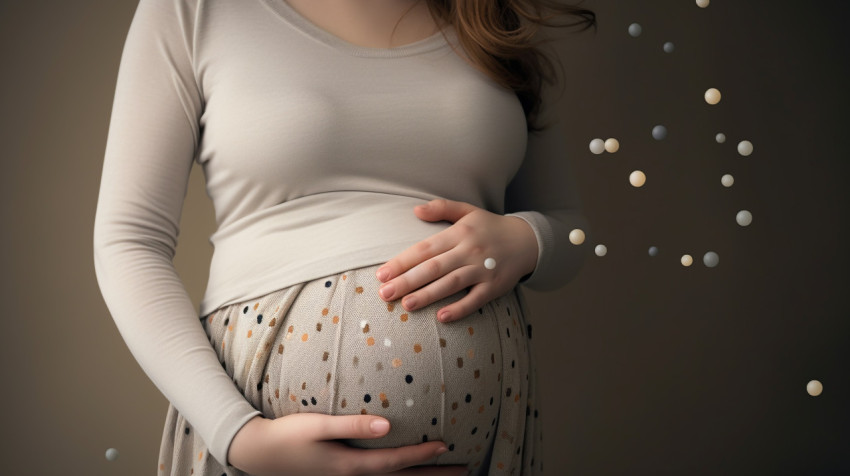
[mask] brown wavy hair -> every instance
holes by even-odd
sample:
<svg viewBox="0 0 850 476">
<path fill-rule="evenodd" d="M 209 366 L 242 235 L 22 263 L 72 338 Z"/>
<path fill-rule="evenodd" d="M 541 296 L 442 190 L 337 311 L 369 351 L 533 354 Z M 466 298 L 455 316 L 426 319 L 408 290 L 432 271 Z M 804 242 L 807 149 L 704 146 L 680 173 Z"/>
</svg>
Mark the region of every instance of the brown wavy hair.
<svg viewBox="0 0 850 476">
<path fill-rule="evenodd" d="M 528 132 L 536 132 L 546 129 L 550 125 L 540 126 L 538 122 L 542 101 L 543 82 L 555 85 L 556 79 L 552 61 L 539 47 L 552 39 L 540 33 L 541 26 L 554 27 L 581 27 L 579 31 L 597 27 L 595 13 L 588 9 L 554 0 L 426 0 L 431 16 L 438 23 L 452 24 L 455 28 L 459 42 L 468 57 L 466 61 L 504 87 L 514 91 L 521 103 L 525 113 Z M 550 23 L 551 18 L 572 18 L 576 21 L 560 24 Z"/>
</svg>

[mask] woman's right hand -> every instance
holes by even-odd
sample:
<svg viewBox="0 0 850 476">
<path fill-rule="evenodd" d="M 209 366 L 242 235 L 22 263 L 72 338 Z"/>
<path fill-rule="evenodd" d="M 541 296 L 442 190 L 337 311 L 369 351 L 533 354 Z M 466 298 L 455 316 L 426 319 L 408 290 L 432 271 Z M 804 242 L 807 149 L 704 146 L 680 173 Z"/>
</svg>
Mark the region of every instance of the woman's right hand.
<svg viewBox="0 0 850 476">
<path fill-rule="evenodd" d="M 396 448 L 366 449 L 353 448 L 341 442 L 330 440 L 346 438 L 378 438 L 386 435 L 389 430 L 389 422 L 384 418 L 372 415 L 329 415 L 317 413 L 295 413 L 271 420 L 258 415 L 247 422 L 237 433 L 231 443 L 228 452 L 228 462 L 234 467 L 250 474 L 259 476 L 296 475 L 336 475 L 353 476 L 383 474 L 434 476 L 460 476 L 469 473 L 465 465 L 426 466 L 410 467 L 414 465 L 426 463 L 438 455 L 438 450 L 447 446 L 440 440 Z M 374 431 L 369 427 L 372 422 L 387 422 L 386 428 Z"/>
</svg>

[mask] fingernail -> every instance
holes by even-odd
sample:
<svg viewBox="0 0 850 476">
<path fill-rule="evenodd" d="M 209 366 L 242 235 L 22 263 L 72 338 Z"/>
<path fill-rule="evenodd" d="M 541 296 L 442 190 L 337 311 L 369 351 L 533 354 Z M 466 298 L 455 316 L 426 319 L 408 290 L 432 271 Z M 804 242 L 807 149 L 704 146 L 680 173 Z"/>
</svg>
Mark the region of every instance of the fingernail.
<svg viewBox="0 0 850 476">
<path fill-rule="evenodd" d="M 413 310 L 415 308 L 416 304 L 416 299 L 413 297 L 408 297 L 405 301 L 406 306 L 409 310 Z"/>
<path fill-rule="evenodd" d="M 441 322 L 445 322 L 450 319 L 451 316 L 449 311 L 444 311 L 438 316 L 438 320 Z"/>
<path fill-rule="evenodd" d="M 382 281 L 386 279 L 388 275 L 388 270 L 385 268 L 379 268 L 377 271 L 376 275 L 378 279 Z"/>
<path fill-rule="evenodd" d="M 393 284 L 387 284 L 381 288 L 379 292 L 384 299 L 388 299 L 392 296 L 393 292 Z"/>
<path fill-rule="evenodd" d="M 370 428 L 373 432 L 377 434 L 381 434 L 385 432 L 389 429 L 390 424 L 387 420 L 379 419 L 374 419 L 370 424 Z"/>
<path fill-rule="evenodd" d="M 448 450 L 449 449 L 445 446 L 442 446 L 436 450 L 435 454 L 438 456 L 447 452 Z"/>
</svg>

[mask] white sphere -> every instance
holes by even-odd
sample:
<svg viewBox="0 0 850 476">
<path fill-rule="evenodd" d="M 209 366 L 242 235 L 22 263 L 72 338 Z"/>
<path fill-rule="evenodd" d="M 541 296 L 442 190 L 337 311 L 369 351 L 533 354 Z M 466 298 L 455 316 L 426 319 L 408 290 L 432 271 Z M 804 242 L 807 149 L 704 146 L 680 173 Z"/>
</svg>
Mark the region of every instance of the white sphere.
<svg viewBox="0 0 850 476">
<path fill-rule="evenodd" d="M 671 42 L 665 42 L 663 45 L 663 51 L 667 53 L 672 53 L 674 50 L 674 44 Z"/>
<path fill-rule="evenodd" d="M 753 144 L 749 141 L 745 140 L 740 142 L 739 143 L 737 148 L 739 154 L 743 156 L 749 156 L 753 151 Z"/>
<path fill-rule="evenodd" d="M 659 251 L 657 247 L 655 246 L 651 246 L 648 251 L 648 254 L 651 256 L 657 256 L 657 255 Z"/>
<path fill-rule="evenodd" d="M 652 135 L 654 139 L 658 140 L 662 140 L 666 138 L 667 134 L 667 130 L 665 126 L 661 125 L 657 125 L 653 127 L 652 131 Z"/>
<path fill-rule="evenodd" d="M 594 154 L 602 154 L 605 150 L 605 141 L 599 138 L 596 138 L 591 141 L 589 145 L 590 151 Z"/>
<path fill-rule="evenodd" d="M 723 143 L 726 141 L 726 137 L 724 133 L 717 133 L 715 137 L 716 142 L 719 143 Z"/>
<path fill-rule="evenodd" d="M 703 261 L 706 267 L 716 267 L 719 262 L 719 256 L 716 252 L 710 251 L 704 254 Z"/>
<path fill-rule="evenodd" d="M 642 31 L 642 26 L 637 23 L 632 23 L 628 28 L 628 32 L 632 37 L 636 37 L 640 35 Z"/>
<path fill-rule="evenodd" d="M 711 105 L 714 105 L 720 102 L 721 96 L 720 91 L 715 88 L 710 88 L 704 92 L 704 97 L 706 102 Z"/>
<path fill-rule="evenodd" d="M 582 230 L 577 228 L 572 230 L 569 235 L 569 239 L 571 243 L 575 245 L 579 245 L 583 243 L 585 239 L 585 234 Z"/>
<path fill-rule="evenodd" d="M 724 187 L 728 187 L 727 188 L 732 186 L 734 182 L 734 177 L 730 174 L 726 174 L 721 177 L 721 183 Z"/>
<path fill-rule="evenodd" d="M 812 396 L 817 396 L 822 393 L 823 387 L 821 383 L 817 380 L 813 380 L 807 383 L 807 392 Z"/>
<path fill-rule="evenodd" d="M 630 174 L 629 179 L 632 186 L 636 187 L 640 187 L 644 185 L 646 180 L 646 176 L 643 172 L 639 170 L 635 170 Z"/>
<path fill-rule="evenodd" d="M 711 0 L 696 0 L 696 4 L 701 8 L 705 8 L 709 5 L 710 1 Z"/>
<path fill-rule="evenodd" d="M 741 226 L 747 226 L 751 224 L 752 220 L 752 213 L 747 210 L 740 210 L 736 215 L 736 222 Z"/>
<path fill-rule="evenodd" d="M 484 262 L 484 264 L 485 268 L 490 269 L 494 269 L 496 265 L 495 259 L 491 258 L 486 258 Z"/>
<path fill-rule="evenodd" d="M 600 244 L 595 247 L 595 252 L 597 256 L 601 257 L 606 255 L 607 253 L 607 247 L 604 245 Z"/>
<path fill-rule="evenodd" d="M 119 454 L 117 449 L 113 448 L 110 448 L 106 450 L 105 456 L 107 460 L 111 461 L 115 461 L 118 457 Z"/>
<path fill-rule="evenodd" d="M 693 259 L 690 255 L 686 254 L 682 256 L 681 260 L 681 264 L 686 267 L 691 265 L 693 263 Z"/>
<path fill-rule="evenodd" d="M 619 143 L 617 139 L 613 138 L 608 138 L 604 143 L 604 148 L 607 152 L 612 153 L 616 153 L 619 149 Z"/>
</svg>

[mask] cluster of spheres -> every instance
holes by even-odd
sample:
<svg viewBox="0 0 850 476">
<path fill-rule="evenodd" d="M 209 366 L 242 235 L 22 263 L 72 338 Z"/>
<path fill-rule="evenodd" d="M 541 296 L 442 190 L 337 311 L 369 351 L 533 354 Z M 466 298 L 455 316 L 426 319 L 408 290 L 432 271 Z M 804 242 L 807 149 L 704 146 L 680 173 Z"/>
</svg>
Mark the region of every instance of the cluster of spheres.
<svg viewBox="0 0 850 476">
<path fill-rule="evenodd" d="M 617 139 L 611 138 L 604 140 L 600 138 L 595 138 L 590 141 L 589 148 L 592 154 L 598 155 L 605 152 L 614 153 L 620 149 L 620 144 Z M 643 187 L 647 182 L 647 175 L 641 170 L 633 170 L 629 175 L 628 180 L 630 185 L 635 188 Z M 704 90 L 703 99 L 709 105 L 716 105 L 720 103 L 722 95 L 719 89 L 712 87 Z M 662 124 L 655 124 L 651 130 L 651 136 L 657 141 L 662 141 L 668 138 L 668 128 Z M 716 267 L 719 263 L 719 254 L 714 251 L 708 251 L 702 256 L 702 261 L 705 266 L 711 268 Z M 740 210 L 735 217 L 736 223 L 742 227 L 749 226 L 752 222 L 752 213 L 747 210 Z M 737 151 L 740 156 L 747 157 L 753 153 L 753 144 L 748 140 L 741 140 L 737 146 Z M 635 39 L 643 33 L 643 27 L 637 23 L 633 23 L 628 26 L 628 34 Z M 734 177 L 727 173 L 720 178 L 721 184 L 724 188 L 730 188 L 734 183 Z M 683 254 L 679 260 L 681 265 L 687 267 L 692 265 L 695 259 L 689 254 Z M 596 255 L 600 257 L 607 255 L 607 246 L 603 244 L 597 244 L 594 249 Z M 664 43 L 662 48 L 665 53 L 671 53 L 675 50 L 673 43 L 668 41 Z M 719 144 L 726 143 L 726 135 L 721 132 L 715 135 L 715 141 Z M 652 245 L 649 249 L 649 255 L 653 257 L 659 255 L 659 248 Z M 696 0 L 697 7 L 706 8 L 709 4 L 709 0 Z M 578 244 L 573 238 L 571 234 L 571 242 Z M 581 237 L 583 242 L 584 236 L 582 232 Z"/>
</svg>

